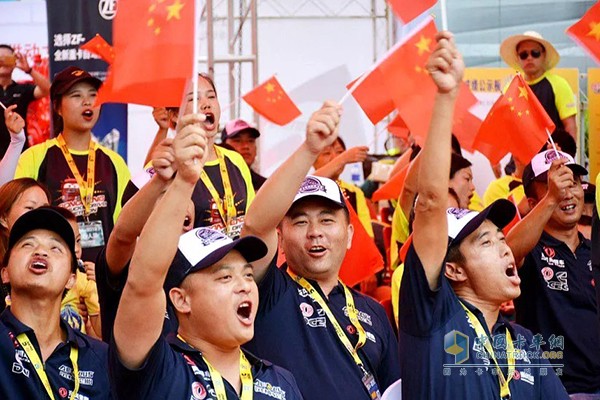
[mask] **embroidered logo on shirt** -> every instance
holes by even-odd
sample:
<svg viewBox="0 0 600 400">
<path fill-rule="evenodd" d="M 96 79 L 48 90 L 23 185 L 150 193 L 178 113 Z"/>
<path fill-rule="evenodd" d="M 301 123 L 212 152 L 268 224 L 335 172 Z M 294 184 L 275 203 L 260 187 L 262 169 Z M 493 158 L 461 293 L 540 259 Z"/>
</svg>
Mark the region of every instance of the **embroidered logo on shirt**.
<svg viewBox="0 0 600 400">
<path fill-rule="evenodd" d="M 256 379 L 254 382 L 254 392 L 263 394 L 278 400 L 286 400 L 286 392 L 278 386 L 274 386 L 270 383 L 266 382 Z"/>
<path fill-rule="evenodd" d="M 203 385 L 199 382 L 193 382 L 191 387 L 192 393 L 193 398 L 197 400 L 203 400 L 207 397 L 207 392 Z"/>
</svg>

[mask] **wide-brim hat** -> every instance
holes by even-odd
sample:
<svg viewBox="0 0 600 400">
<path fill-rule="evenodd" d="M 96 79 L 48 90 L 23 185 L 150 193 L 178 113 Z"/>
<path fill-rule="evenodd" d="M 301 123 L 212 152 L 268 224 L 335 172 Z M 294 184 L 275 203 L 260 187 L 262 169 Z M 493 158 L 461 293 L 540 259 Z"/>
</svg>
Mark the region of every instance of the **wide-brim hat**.
<svg viewBox="0 0 600 400">
<path fill-rule="evenodd" d="M 546 54 L 544 68 L 547 71 L 555 67 L 560 60 L 560 55 L 552 44 L 543 38 L 542 35 L 534 31 L 528 31 L 521 34 L 510 36 L 503 41 L 500 46 L 500 54 L 503 60 L 511 67 L 522 72 L 517 51 L 517 47 L 520 42 L 529 40 L 538 42 L 543 45 Z"/>
</svg>

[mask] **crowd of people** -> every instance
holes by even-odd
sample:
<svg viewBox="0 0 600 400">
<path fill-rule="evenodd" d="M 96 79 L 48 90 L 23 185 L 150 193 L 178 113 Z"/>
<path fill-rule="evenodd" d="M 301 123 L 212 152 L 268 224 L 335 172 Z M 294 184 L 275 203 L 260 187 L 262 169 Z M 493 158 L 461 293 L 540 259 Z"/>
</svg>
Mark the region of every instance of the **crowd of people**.
<svg viewBox="0 0 600 400">
<path fill-rule="evenodd" d="M 453 114 L 465 66 L 451 33 L 441 31 L 425 69 L 437 88 L 427 139 L 399 156 L 391 174 L 407 169 L 400 195 L 383 212 L 359 186 L 339 180 L 345 165 L 367 160 L 368 146 L 347 147 L 338 132 L 344 109 L 328 100 L 309 117 L 303 142 L 269 178 L 253 171 L 260 131 L 241 118 L 222 124 L 216 86 L 208 74 L 198 78 L 196 111 L 190 94 L 180 108 L 153 109 L 158 129 L 146 160 L 145 179 L 132 179 L 123 158 L 92 140 L 92 131 L 100 113 L 95 101 L 101 82 L 80 68 L 70 67 L 53 76 L 52 84 L 33 74 L 34 84 L 21 88 L 10 78 L 15 67 L 31 73 L 26 59 L 0 44 L 0 98 L 6 106 L 0 137 L 7 145 L 0 167 L 0 262 L 3 293 L 0 318 L 0 399 L 32 399 L 379 399 L 400 380 L 403 399 L 600 399 L 600 324 L 598 278 L 598 205 L 595 185 L 584 181 L 589 172 L 575 161 L 576 107 L 568 85 L 550 71 L 560 59 L 552 44 L 533 31 L 507 38 L 500 47 L 503 60 L 522 73 L 558 127 L 553 141 L 524 165 L 515 159 L 480 198 L 474 188 L 472 167 L 452 133 Z M 383 249 L 385 270 L 364 280 L 373 284 L 350 287 L 339 278 L 357 226 L 350 221 L 354 212 L 369 241 L 380 240 L 373 220 L 389 214 L 390 233 Z M 45 142 L 23 150 L 26 130 L 22 105 L 5 96 L 9 91 L 27 93 L 23 102 L 50 93 L 55 136 Z"/>
</svg>

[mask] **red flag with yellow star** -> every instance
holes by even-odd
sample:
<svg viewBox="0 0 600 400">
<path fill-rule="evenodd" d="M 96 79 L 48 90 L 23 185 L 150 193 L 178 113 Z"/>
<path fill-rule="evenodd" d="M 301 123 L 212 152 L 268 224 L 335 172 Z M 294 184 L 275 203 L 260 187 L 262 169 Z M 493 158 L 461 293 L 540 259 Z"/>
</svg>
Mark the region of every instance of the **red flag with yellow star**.
<svg viewBox="0 0 600 400">
<path fill-rule="evenodd" d="M 548 132 L 554 131 L 555 125 L 552 121 L 535 95 L 531 90 L 520 74 L 514 77 L 506 91 L 494 104 L 482 124 L 473 144 L 474 148 L 478 150 L 488 158 L 492 164 L 498 163 L 508 153 L 512 153 L 514 157 L 524 164 L 530 163 L 531 159 L 548 139 Z"/>
<path fill-rule="evenodd" d="M 244 101 L 254 109 L 259 114 L 270 121 L 278 125 L 282 126 L 287 124 L 299 116 L 301 112 L 282 87 L 274 75 L 273 76 L 243 96 Z"/>
<path fill-rule="evenodd" d="M 93 38 L 84 44 L 80 46 L 80 48 L 98 56 L 109 64 L 113 64 L 115 55 L 113 47 L 100 35 L 96 34 Z"/>
<path fill-rule="evenodd" d="M 597 3 L 588 10 L 578 22 L 568 28 L 566 32 L 571 38 L 587 51 L 596 62 L 596 63 L 600 63 L 600 3 Z"/>
<path fill-rule="evenodd" d="M 112 75 L 112 93 L 105 93 L 112 101 L 127 102 L 134 97 L 136 103 L 154 106 L 179 106 L 187 79 L 192 77 L 193 69 L 193 50 L 195 33 L 194 26 L 194 0 L 119 0 L 117 13 L 113 23 L 113 39 L 115 58 L 109 73 Z M 123 100 L 114 99 L 115 95 Z M 104 96 L 101 90 L 100 99 Z M 104 91 L 109 89 L 108 84 Z"/>
<path fill-rule="evenodd" d="M 394 12 L 405 24 L 411 21 L 426 11 L 434 6 L 437 0 L 387 0 L 387 2 Z"/>
</svg>

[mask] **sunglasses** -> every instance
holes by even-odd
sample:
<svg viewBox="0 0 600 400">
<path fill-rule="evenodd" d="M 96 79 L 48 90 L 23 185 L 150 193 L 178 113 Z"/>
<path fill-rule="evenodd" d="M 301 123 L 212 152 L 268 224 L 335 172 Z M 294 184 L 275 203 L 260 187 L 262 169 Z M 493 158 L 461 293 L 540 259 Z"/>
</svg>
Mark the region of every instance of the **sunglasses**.
<svg viewBox="0 0 600 400">
<path fill-rule="evenodd" d="M 519 58 L 522 60 L 526 60 L 531 53 L 532 58 L 536 59 L 540 57 L 542 53 L 540 50 L 531 50 L 530 52 L 528 51 L 522 51 L 518 53 Z"/>
</svg>

